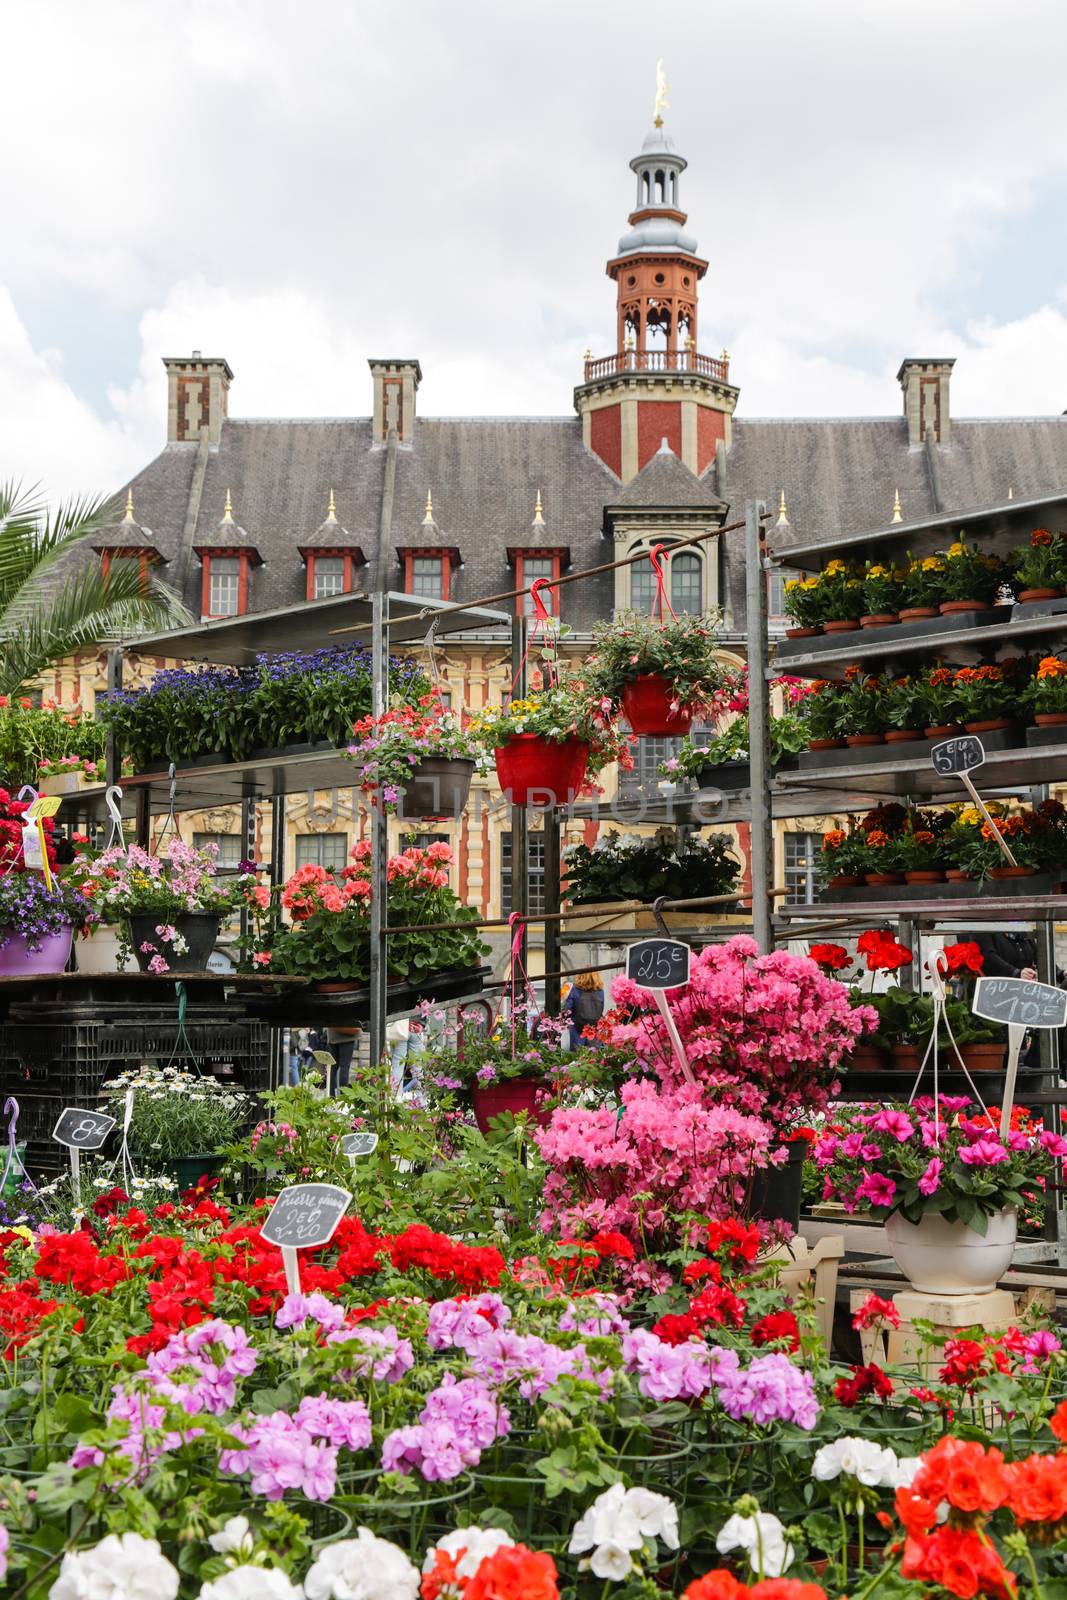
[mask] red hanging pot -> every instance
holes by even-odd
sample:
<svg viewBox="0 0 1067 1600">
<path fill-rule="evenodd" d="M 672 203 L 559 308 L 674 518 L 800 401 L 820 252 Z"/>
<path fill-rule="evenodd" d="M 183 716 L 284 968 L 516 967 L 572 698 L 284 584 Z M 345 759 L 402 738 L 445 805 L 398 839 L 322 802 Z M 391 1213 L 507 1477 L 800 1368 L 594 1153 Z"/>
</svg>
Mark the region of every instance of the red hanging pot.
<svg viewBox="0 0 1067 1600">
<path fill-rule="evenodd" d="M 589 744 L 579 740 L 554 741 L 537 734 L 523 733 L 516 736 L 494 752 L 499 783 L 510 803 L 521 806 L 566 805 L 574 798 L 584 783 L 590 750 Z"/>
<path fill-rule="evenodd" d="M 656 736 L 687 735 L 693 715 L 691 709 L 683 705 L 672 715 L 671 704 L 675 696 L 669 680 L 657 674 L 640 675 L 625 685 L 622 699 L 623 713 L 635 734 Z"/>
</svg>

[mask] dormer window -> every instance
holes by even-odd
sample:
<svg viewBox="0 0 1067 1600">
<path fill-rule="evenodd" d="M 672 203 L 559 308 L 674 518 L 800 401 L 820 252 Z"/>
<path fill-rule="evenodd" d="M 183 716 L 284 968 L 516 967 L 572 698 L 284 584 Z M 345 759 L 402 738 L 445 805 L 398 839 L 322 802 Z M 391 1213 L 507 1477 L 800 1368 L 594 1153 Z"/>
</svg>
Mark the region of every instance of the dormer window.
<svg viewBox="0 0 1067 1600">
<path fill-rule="evenodd" d="M 306 565 L 306 599 L 310 601 L 326 599 L 353 592 L 355 568 L 367 564 L 361 548 L 353 542 L 347 531 L 338 520 L 334 490 L 330 489 L 326 518 L 316 531 L 313 542 L 299 547 L 299 552 Z"/>
<path fill-rule="evenodd" d="M 205 586 L 207 594 L 207 603 L 204 608 L 207 614 L 214 617 L 229 617 L 243 614 L 245 607 L 242 591 L 242 561 L 240 557 L 219 555 L 205 559 Z"/>
<path fill-rule="evenodd" d="M 409 572 L 405 588 L 411 595 L 427 599 L 442 600 L 447 598 L 447 586 L 445 576 L 445 566 L 443 557 L 435 555 L 424 554 L 411 556 Z"/>
<path fill-rule="evenodd" d="M 224 513 L 217 526 L 215 537 L 210 543 L 193 546 L 202 566 L 201 611 L 203 619 L 210 620 L 245 615 L 248 609 L 250 571 L 253 566 L 262 564 L 262 559 L 250 536 L 234 519 L 231 492 L 227 489 Z"/>
</svg>

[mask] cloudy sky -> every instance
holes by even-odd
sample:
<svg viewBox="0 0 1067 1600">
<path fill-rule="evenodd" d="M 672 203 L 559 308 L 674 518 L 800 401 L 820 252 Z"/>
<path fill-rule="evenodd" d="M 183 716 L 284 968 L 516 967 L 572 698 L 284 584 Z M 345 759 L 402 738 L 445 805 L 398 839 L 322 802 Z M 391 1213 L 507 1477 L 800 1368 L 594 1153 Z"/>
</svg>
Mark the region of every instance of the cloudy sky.
<svg viewBox="0 0 1067 1600">
<path fill-rule="evenodd" d="M 1067 46 L 1067 5 L 1053 0 L 749 0 L 681 0 L 673 7 L 623 0 L 92 0 L 42 0 L 0 12 L 6 85 L 0 99 L 0 476 L 41 482 L 55 492 L 110 490 L 157 451 L 165 430 L 164 356 L 199 348 L 231 362 L 233 415 L 365 415 L 370 406 L 369 356 L 418 355 L 423 414 L 568 414 L 583 351 L 613 348 L 613 288 L 603 273 L 633 199 L 628 162 L 651 124 L 655 60 L 664 56 L 671 87 L 668 128 L 689 163 L 681 197 L 710 268 L 701 295 L 701 349 L 730 348 L 744 415 L 893 414 L 900 404 L 894 376 L 903 355 L 956 355 L 952 410 L 958 415 L 1058 413 L 1067 408 L 1067 133 L 1059 87 Z"/>
</svg>

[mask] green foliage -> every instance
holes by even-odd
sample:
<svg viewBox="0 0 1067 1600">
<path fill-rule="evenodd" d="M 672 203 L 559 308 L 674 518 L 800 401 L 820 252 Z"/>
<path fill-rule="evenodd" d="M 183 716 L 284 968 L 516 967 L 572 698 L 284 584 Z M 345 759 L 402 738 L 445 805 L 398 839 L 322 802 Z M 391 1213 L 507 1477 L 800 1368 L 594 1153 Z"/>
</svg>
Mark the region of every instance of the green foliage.
<svg viewBox="0 0 1067 1600">
<path fill-rule="evenodd" d="M 641 676 L 654 675 L 667 679 L 681 707 L 710 713 L 726 694 L 735 690 L 739 680 L 736 670 L 719 659 L 716 626 L 710 618 L 688 615 L 660 620 L 625 611 L 611 620 L 594 623 L 594 649 L 587 661 L 590 688 L 595 696 L 620 706 L 624 688 Z"/>
<path fill-rule="evenodd" d="M 116 520 L 114 503 L 99 499 L 72 500 L 52 512 L 31 492 L 11 482 L 0 485 L 0 692 L 9 696 L 75 651 L 98 646 L 102 640 L 179 624 L 190 619 L 176 594 L 152 576 L 144 577 L 138 560 L 113 558 L 106 577 L 90 542 Z"/>
<path fill-rule="evenodd" d="M 60 768 L 64 758 L 98 762 L 103 760 L 106 737 L 104 728 L 75 710 L 47 704 L 44 708 L 34 708 L 25 697 L 13 700 L 7 699 L 7 704 L 0 704 L 0 784 L 14 791 L 26 784 L 38 785 L 43 768 Z M 63 764 L 77 766 L 75 760 Z"/>
<path fill-rule="evenodd" d="M 129 1144 L 141 1159 L 153 1165 L 173 1159 L 214 1154 L 230 1144 L 247 1114 L 249 1097 L 210 1076 L 187 1072 L 174 1067 L 155 1067 L 144 1063 L 138 1072 L 121 1074 L 103 1084 L 103 1092 L 111 1098 L 111 1112 L 121 1123 L 126 1090 L 134 1089 L 132 1118 L 129 1129 Z"/>
<path fill-rule="evenodd" d="M 600 834 L 594 847 L 579 844 L 566 852 L 565 884 L 567 897 L 573 905 L 632 898 L 648 903 L 661 895 L 676 899 L 708 897 L 731 893 L 739 888 L 740 865 L 731 853 L 732 838 L 724 834 L 692 835 L 680 839 L 673 828 L 661 828 L 652 837 L 640 838 L 608 830 Z"/>
</svg>

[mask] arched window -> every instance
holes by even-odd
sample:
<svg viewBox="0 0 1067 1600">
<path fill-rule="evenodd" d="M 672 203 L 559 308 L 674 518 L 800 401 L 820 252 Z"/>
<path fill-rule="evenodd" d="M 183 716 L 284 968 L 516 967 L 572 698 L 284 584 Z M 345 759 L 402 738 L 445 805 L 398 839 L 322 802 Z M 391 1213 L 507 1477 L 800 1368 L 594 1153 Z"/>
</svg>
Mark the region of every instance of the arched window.
<svg viewBox="0 0 1067 1600">
<path fill-rule="evenodd" d="M 646 552 L 642 560 L 633 564 L 630 569 L 630 584 L 631 608 L 639 614 L 646 615 L 650 613 L 655 592 L 655 578 Z"/>
<path fill-rule="evenodd" d="M 699 615 L 703 609 L 702 576 L 702 562 L 700 556 L 691 552 L 683 551 L 672 555 L 670 563 L 671 603 L 676 613 Z"/>
<path fill-rule="evenodd" d="M 655 184 L 655 203 L 662 206 L 665 202 L 665 175 L 663 170 L 656 170 L 654 182 Z"/>
</svg>

